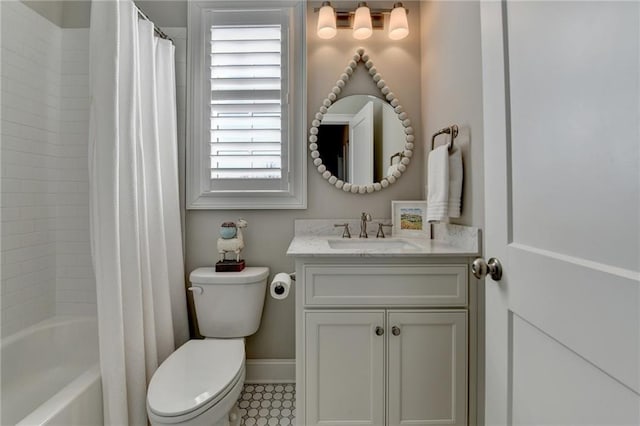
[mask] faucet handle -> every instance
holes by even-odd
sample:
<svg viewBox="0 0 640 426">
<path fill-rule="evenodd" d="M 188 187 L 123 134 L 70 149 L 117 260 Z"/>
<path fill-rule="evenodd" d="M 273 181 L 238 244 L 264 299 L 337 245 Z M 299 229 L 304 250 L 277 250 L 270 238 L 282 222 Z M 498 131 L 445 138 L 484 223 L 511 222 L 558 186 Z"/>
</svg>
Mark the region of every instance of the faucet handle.
<svg viewBox="0 0 640 426">
<path fill-rule="evenodd" d="M 372 219 L 371 215 L 369 213 L 363 212 L 362 212 L 361 216 L 361 220 L 364 221 L 371 221 Z"/>
<path fill-rule="evenodd" d="M 383 227 L 391 227 L 394 225 L 390 224 L 378 223 L 378 229 L 376 237 L 379 238 L 385 238 L 385 233 L 384 235 Z"/>
<path fill-rule="evenodd" d="M 344 227 L 343 231 L 342 238 L 351 238 L 351 236 L 348 223 L 343 223 L 341 224 L 334 224 L 334 227 Z"/>
</svg>

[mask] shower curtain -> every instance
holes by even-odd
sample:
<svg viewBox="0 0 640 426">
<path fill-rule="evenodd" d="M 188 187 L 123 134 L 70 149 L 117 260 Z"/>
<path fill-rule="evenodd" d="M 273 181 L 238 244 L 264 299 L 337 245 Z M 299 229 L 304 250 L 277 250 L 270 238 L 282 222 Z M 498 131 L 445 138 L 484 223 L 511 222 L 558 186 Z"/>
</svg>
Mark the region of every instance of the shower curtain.
<svg viewBox="0 0 640 426">
<path fill-rule="evenodd" d="M 154 37 L 153 24 L 139 19 L 136 7 L 130 0 L 118 1 L 93 1 L 91 13 L 91 102 L 89 157 L 92 255 L 96 274 L 99 334 L 105 425 L 146 425 L 146 389 L 153 372 L 174 349 L 188 339 L 188 332 L 178 188 L 174 47 L 171 42 Z"/>
</svg>

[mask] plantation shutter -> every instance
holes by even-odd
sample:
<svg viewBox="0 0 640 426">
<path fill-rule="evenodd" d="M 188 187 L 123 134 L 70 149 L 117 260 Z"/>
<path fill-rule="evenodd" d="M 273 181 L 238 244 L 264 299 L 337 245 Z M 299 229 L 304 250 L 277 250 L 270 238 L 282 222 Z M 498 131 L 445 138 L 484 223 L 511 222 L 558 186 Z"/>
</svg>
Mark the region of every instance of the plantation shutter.
<svg viewBox="0 0 640 426">
<path fill-rule="evenodd" d="M 212 189 L 223 190 L 280 190 L 286 185 L 287 171 L 286 163 L 287 137 L 287 33 L 282 22 L 273 23 L 273 19 L 255 13 L 253 21 L 257 22 L 211 25 L 210 32 L 210 82 L 211 86 L 210 119 L 210 176 Z"/>
</svg>

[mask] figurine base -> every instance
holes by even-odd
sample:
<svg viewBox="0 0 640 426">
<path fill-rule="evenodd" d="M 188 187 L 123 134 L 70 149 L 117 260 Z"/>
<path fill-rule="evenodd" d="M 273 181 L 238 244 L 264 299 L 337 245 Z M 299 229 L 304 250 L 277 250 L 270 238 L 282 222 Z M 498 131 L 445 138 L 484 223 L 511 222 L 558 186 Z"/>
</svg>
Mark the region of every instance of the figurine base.
<svg viewBox="0 0 640 426">
<path fill-rule="evenodd" d="M 215 272 L 237 272 L 242 271 L 245 267 L 245 263 L 244 259 L 240 259 L 238 262 L 234 260 L 228 260 L 218 261 L 215 265 Z"/>
</svg>

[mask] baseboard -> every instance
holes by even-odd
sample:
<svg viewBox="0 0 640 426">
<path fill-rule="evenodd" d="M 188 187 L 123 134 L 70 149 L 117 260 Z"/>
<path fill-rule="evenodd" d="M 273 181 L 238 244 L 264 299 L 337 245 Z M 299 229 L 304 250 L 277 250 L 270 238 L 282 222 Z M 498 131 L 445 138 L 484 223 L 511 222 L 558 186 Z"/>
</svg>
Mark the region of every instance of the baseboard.
<svg viewBox="0 0 640 426">
<path fill-rule="evenodd" d="M 295 359 L 246 359 L 246 374 L 245 383 L 254 383 L 258 384 L 267 383 L 295 383 Z"/>
</svg>

